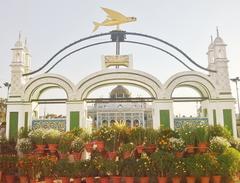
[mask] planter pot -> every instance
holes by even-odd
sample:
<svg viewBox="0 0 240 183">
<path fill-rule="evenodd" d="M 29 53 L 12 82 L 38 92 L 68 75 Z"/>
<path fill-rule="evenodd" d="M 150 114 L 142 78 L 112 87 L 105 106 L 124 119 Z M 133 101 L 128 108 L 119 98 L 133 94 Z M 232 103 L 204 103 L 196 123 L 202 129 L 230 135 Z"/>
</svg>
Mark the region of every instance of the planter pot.
<svg viewBox="0 0 240 183">
<path fill-rule="evenodd" d="M 86 183 L 94 183 L 94 177 L 86 177 Z"/>
<path fill-rule="evenodd" d="M 73 181 L 73 183 L 81 183 L 81 178 L 74 178 Z"/>
<path fill-rule="evenodd" d="M 26 176 L 19 176 L 19 182 L 22 183 L 28 183 L 28 177 Z"/>
<path fill-rule="evenodd" d="M 85 145 L 85 150 L 89 153 L 91 153 L 93 150 L 93 144 L 94 143 L 90 142 L 86 144 Z"/>
<path fill-rule="evenodd" d="M 172 178 L 172 183 L 180 183 L 181 181 L 181 177 L 179 176 L 175 176 L 173 177 Z"/>
<path fill-rule="evenodd" d="M 45 183 L 53 183 L 54 179 L 53 177 L 45 177 Z"/>
<path fill-rule="evenodd" d="M 199 143 L 198 146 L 198 151 L 201 153 L 205 153 L 206 152 L 208 148 L 208 144 L 206 143 Z"/>
<path fill-rule="evenodd" d="M 184 152 L 175 152 L 175 157 L 178 158 L 182 158 L 184 154 Z"/>
<path fill-rule="evenodd" d="M 123 158 L 126 159 L 130 158 L 131 156 L 131 152 L 129 151 L 127 151 L 123 153 Z"/>
<path fill-rule="evenodd" d="M 5 175 L 6 183 L 15 183 L 15 175 Z"/>
<path fill-rule="evenodd" d="M 209 183 L 210 181 L 210 177 L 208 176 L 203 176 L 199 179 L 201 179 L 201 183 Z"/>
<path fill-rule="evenodd" d="M 0 181 L 1 183 L 3 173 L 4 172 L 0 171 Z"/>
<path fill-rule="evenodd" d="M 196 177 L 192 176 L 187 176 L 186 179 L 187 183 L 195 183 L 196 181 Z"/>
<path fill-rule="evenodd" d="M 51 153 L 55 153 L 57 150 L 57 146 L 59 145 L 55 144 L 48 144 L 48 148 Z"/>
<path fill-rule="evenodd" d="M 62 159 L 68 159 L 68 153 L 63 153 L 59 152 L 59 158 Z"/>
<path fill-rule="evenodd" d="M 125 183 L 134 183 L 134 177 L 132 177 L 126 176 L 125 178 L 124 176 Z"/>
<path fill-rule="evenodd" d="M 74 160 L 77 160 L 75 161 L 80 160 L 81 160 L 81 152 L 72 152 L 72 154 L 74 158 Z"/>
<path fill-rule="evenodd" d="M 30 183 L 37 183 L 38 181 L 39 180 L 32 179 L 31 178 Z"/>
<path fill-rule="evenodd" d="M 141 154 L 143 152 L 144 148 L 144 146 L 143 145 L 140 145 L 136 146 L 137 153 Z"/>
<path fill-rule="evenodd" d="M 188 144 L 187 146 L 186 144 L 186 149 L 187 153 L 191 154 L 194 153 L 194 145 L 192 144 Z"/>
<path fill-rule="evenodd" d="M 70 178 L 68 177 L 60 177 L 60 178 L 62 182 L 63 183 L 70 183 Z"/>
<path fill-rule="evenodd" d="M 45 147 L 47 145 L 43 144 L 36 144 L 36 152 L 41 154 L 44 153 Z"/>
<path fill-rule="evenodd" d="M 156 148 L 156 145 L 154 144 L 151 144 L 147 145 L 145 148 L 144 146 L 144 151 L 147 153 L 151 153 L 155 152 Z"/>
<path fill-rule="evenodd" d="M 99 182 L 102 183 L 109 183 L 109 177 L 100 177 Z"/>
<path fill-rule="evenodd" d="M 93 142 L 97 145 L 97 149 L 100 153 L 101 152 L 104 150 L 105 146 L 103 141 L 97 141 Z"/>
<path fill-rule="evenodd" d="M 158 179 L 158 183 L 167 183 L 167 177 L 162 177 L 158 176 L 157 179 Z"/>
<path fill-rule="evenodd" d="M 117 152 L 115 151 L 111 151 L 113 152 L 107 152 L 107 155 L 110 160 L 115 160 L 117 155 Z"/>
<path fill-rule="evenodd" d="M 213 183 L 221 183 L 222 176 L 212 176 L 212 179 Z"/>
<path fill-rule="evenodd" d="M 111 176 L 112 183 L 120 183 L 121 181 L 121 177 L 119 176 Z"/>
<path fill-rule="evenodd" d="M 140 183 L 149 183 L 149 177 L 140 177 Z"/>
</svg>

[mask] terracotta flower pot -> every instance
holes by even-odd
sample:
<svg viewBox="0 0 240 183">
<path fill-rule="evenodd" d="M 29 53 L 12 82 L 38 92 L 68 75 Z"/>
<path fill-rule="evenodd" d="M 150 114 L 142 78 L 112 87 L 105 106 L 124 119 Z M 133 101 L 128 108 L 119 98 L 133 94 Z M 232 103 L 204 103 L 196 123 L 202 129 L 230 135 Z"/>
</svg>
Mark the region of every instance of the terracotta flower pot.
<svg viewBox="0 0 240 183">
<path fill-rule="evenodd" d="M 39 181 L 35 179 L 31 179 L 30 182 L 31 183 L 37 183 Z"/>
<path fill-rule="evenodd" d="M 141 154 L 143 152 L 144 148 L 144 146 L 143 145 L 140 145 L 136 146 L 137 153 Z"/>
<path fill-rule="evenodd" d="M 206 152 L 208 148 L 208 144 L 206 143 L 199 143 L 198 146 L 198 151 L 201 153 L 205 153 Z"/>
<path fill-rule="evenodd" d="M 68 177 L 60 177 L 60 178 L 62 182 L 63 183 L 70 183 L 70 178 Z"/>
<path fill-rule="evenodd" d="M 15 175 L 5 175 L 6 183 L 15 183 Z"/>
<path fill-rule="evenodd" d="M 120 183 L 121 181 L 121 177 L 119 176 L 111 176 L 112 183 Z"/>
<path fill-rule="evenodd" d="M 158 179 L 158 183 L 167 183 L 167 177 L 162 177 L 158 176 L 157 179 Z"/>
<path fill-rule="evenodd" d="M 213 183 L 221 183 L 222 176 L 212 176 Z"/>
<path fill-rule="evenodd" d="M 43 144 L 36 144 L 36 149 L 37 153 L 41 153 L 40 154 L 44 153 L 45 147 L 47 145 Z"/>
<path fill-rule="evenodd" d="M 57 146 L 59 145 L 55 144 L 48 144 L 48 148 L 51 153 L 55 153 L 57 150 Z"/>
<path fill-rule="evenodd" d="M 186 149 L 187 153 L 191 154 L 194 153 L 194 145 L 192 144 L 188 144 L 187 146 L 186 144 Z"/>
<path fill-rule="evenodd" d="M 91 153 L 93 150 L 93 144 L 94 143 L 90 142 L 86 144 L 85 145 L 85 150 L 89 153 Z"/>
<path fill-rule="evenodd" d="M 149 177 L 140 177 L 140 183 L 149 183 Z"/>
<path fill-rule="evenodd" d="M 104 142 L 102 141 L 95 141 L 95 144 L 97 145 L 97 149 L 100 153 L 101 152 L 104 150 L 105 146 Z"/>
<path fill-rule="evenodd" d="M 196 181 L 196 177 L 192 176 L 187 176 L 186 179 L 187 183 L 195 183 Z"/>
<path fill-rule="evenodd" d="M 75 160 L 81 160 L 81 152 L 72 152 L 74 159 Z"/>
<path fill-rule="evenodd" d="M 199 179 L 201 179 L 201 183 L 209 183 L 210 181 L 210 177 L 208 176 L 203 176 Z"/>
<path fill-rule="evenodd" d="M 67 159 L 68 157 L 68 153 L 63 153 L 59 152 L 59 158 L 62 159 Z"/>
<path fill-rule="evenodd" d="M 111 151 L 113 152 L 107 152 L 107 155 L 110 160 L 115 160 L 117 155 L 117 152 L 115 151 Z"/>
<path fill-rule="evenodd" d="M 19 179 L 20 183 L 28 183 L 28 177 L 26 176 L 19 176 Z"/>
<path fill-rule="evenodd" d="M 125 178 L 124 176 L 125 183 L 134 183 L 134 177 L 132 177 L 126 176 Z"/>
<path fill-rule="evenodd" d="M 175 152 L 175 157 L 178 158 L 182 158 L 184 154 L 184 152 Z"/>
<path fill-rule="evenodd" d="M 81 178 L 74 178 L 73 181 L 73 183 L 81 183 Z"/>
<path fill-rule="evenodd" d="M 144 151 L 148 153 L 152 153 L 155 152 L 156 148 L 156 145 L 154 144 L 151 144 L 147 145 L 145 148 L 144 146 Z"/>
<path fill-rule="evenodd" d="M 53 183 L 54 179 L 53 177 L 45 177 L 45 183 Z"/>
<path fill-rule="evenodd" d="M 102 183 L 109 183 L 109 177 L 100 177 L 99 182 Z"/>
<path fill-rule="evenodd" d="M 179 176 L 175 176 L 173 177 L 172 178 L 172 183 L 180 183 L 181 181 L 181 177 Z"/>
<path fill-rule="evenodd" d="M 86 183 L 94 183 L 94 177 L 86 177 Z"/>
<path fill-rule="evenodd" d="M 123 158 L 126 159 L 130 158 L 131 156 L 131 152 L 129 151 L 127 151 L 123 153 Z"/>
</svg>

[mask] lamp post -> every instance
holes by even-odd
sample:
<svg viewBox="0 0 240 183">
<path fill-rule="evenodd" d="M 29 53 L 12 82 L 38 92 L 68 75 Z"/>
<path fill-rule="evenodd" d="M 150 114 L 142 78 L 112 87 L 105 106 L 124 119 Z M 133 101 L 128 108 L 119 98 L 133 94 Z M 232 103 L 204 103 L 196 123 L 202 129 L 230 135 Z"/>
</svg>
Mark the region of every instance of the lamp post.
<svg viewBox="0 0 240 183">
<path fill-rule="evenodd" d="M 238 111 L 238 119 L 240 116 L 240 107 L 239 100 L 238 87 L 238 83 L 240 80 L 239 76 L 238 78 L 237 76 L 236 78 L 229 79 L 234 82 L 235 82 L 236 88 L 237 97 Z"/>
</svg>

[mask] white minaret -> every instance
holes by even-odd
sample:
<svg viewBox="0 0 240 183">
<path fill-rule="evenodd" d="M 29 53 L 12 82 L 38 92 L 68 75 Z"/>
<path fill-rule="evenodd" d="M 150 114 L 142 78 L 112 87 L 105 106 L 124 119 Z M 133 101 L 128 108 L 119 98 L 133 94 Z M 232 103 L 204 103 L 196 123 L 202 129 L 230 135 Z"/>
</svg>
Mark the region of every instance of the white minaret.
<svg viewBox="0 0 240 183">
<path fill-rule="evenodd" d="M 12 61 L 10 66 L 11 68 L 11 84 L 9 96 L 9 99 L 13 98 L 17 99 L 16 98 L 20 97 L 23 91 L 23 87 L 26 82 L 28 79 L 27 77 L 23 77 L 22 75 L 27 72 L 29 72 L 30 68 L 31 57 L 26 46 L 26 45 L 23 44 L 21 37 L 21 33 L 19 33 L 19 37 L 13 48 L 11 49 L 12 51 Z"/>
<path fill-rule="evenodd" d="M 217 28 L 217 36 L 214 41 L 213 44 L 213 50 L 214 58 L 214 62 L 209 65 L 212 67 L 214 67 L 212 68 L 218 72 L 216 74 L 212 74 L 217 76 L 213 79 L 215 79 L 217 87 L 218 90 L 220 95 L 229 96 L 227 95 L 231 96 L 231 92 L 229 75 L 228 68 L 228 62 L 226 51 L 226 45 L 223 40 L 219 35 L 219 32 Z"/>
<path fill-rule="evenodd" d="M 214 58 L 214 45 L 212 35 L 211 38 L 211 42 L 208 48 L 208 53 L 207 51 L 208 59 L 208 69 L 212 70 L 216 70 L 215 62 L 213 61 L 215 61 Z M 213 80 L 215 81 L 216 79 L 216 73 L 214 72 L 209 72 L 209 75 L 212 79 Z"/>
</svg>

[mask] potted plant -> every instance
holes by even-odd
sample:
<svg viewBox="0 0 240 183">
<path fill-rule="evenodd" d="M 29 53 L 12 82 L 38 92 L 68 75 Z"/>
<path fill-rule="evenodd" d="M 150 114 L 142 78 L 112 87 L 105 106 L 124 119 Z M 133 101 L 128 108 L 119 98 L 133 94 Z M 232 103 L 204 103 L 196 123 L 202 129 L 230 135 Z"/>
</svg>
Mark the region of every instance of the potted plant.
<svg viewBox="0 0 240 183">
<path fill-rule="evenodd" d="M 169 137 L 169 142 L 171 149 L 175 154 L 175 156 L 179 158 L 183 157 L 185 146 L 185 144 L 183 140 L 184 139 L 172 137 L 170 139 Z"/>
<path fill-rule="evenodd" d="M 197 163 L 195 155 L 190 155 L 192 156 L 189 156 L 185 158 L 184 157 L 184 161 L 186 165 L 186 179 L 187 183 L 195 183 L 197 175 L 199 175 L 197 168 L 198 168 L 197 165 Z"/>
<path fill-rule="evenodd" d="M 144 151 L 148 153 L 151 153 L 155 151 L 156 149 L 156 144 L 158 140 L 158 132 L 155 130 L 151 128 L 147 128 L 145 131 L 145 136 L 144 147 Z"/>
<path fill-rule="evenodd" d="M 130 158 L 132 155 L 134 148 L 135 150 L 135 145 L 132 143 L 125 143 L 127 144 L 122 144 L 119 148 L 119 154 L 121 154 L 124 160 L 125 159 Z"/>
<path fill-rule="evenodd" d="M 85 167 L 84 161 L 76 161 L 72 164 L 73 168 L 72 177 L 74 179 L 74 183 L 79 183 L 81 182 L 81 178 L 84 177 L 84 174 L 83 174 Z"/>
<path fill-rule="evenodd" d="M 33 149 L 33 145 L 31 139 L 27 138 L 20 138 L 22 139 L 18 139 L 17 143 L 16 148 L 17 151 L 23 153 L 23 154 L 27 154 L 32 153 Z"/>
<path fill-rule="evenodd" d="M 48 129 L 44 135 L 45 142 L 48 144 L 48 147 L 51 153 L 55 153 L 57 149 L 58 144 L 60 139 L 61 134 L 60 131 L 59 131 L 55 129 L 49 129 L 49 131 Z"/>
<path fill-rule="evenodd" d="M 198 145 L 198 151 L 202 153 L 206 152 L 208 147 L 209 136 L 209 132 L 208 129 L 209 129 L 207 125 L 204 125 L 200 124 L 202 125 L 197 125 L 194 131 L 196 137 L 196 141 Z"/>
<path fill-rule="evenodd" d="M 142 153 L 144 148 L 143 143 L 144 145 L 145 135 L 145 129 L 142 127 L 135 127 L 134 129 L 133 127 L 130 133 L 130 141 L 134 143 L 136 147 L 138 153 Z"/>
<path fill-rule="evenodd" d="M 167 182 L 167 177 L 170 170 L 170 167 L 172 162 L 173 154 L 168 152 L 162 151 L 156 151 L 158 152 L 154 152 L 151 156 L 152 162 L 154 168 L 153 169 L 155 170 L 158 177 L 158 181 L 159 183 L 163 183 Z"/>
<path fill-rule="evenodd" d="M 25 157 L 24 157 L 18 160 L 18 171 L 19 179 L 20 183 L 26 183 L 30 180 L 28 180 L 29 178 L 28 176 L 30 172 L 29 172 L 31 168 L 31 160 L 29 158 Z"/>
<path fill-rule="evenodd" d="M 210 148 L 209 146 L 210 151 L 214 153 L 219 154 L 223 153 L 226 149 L 230 147 L 230 144 L 227 139 L 226 139 L 222 137 L 217 136 L 213 137 L 210 141 Z"/>
<path fill-rule="evenodd" d="M 109 162 L 109 169 L 110 177 L 113 183 L 120 183 L 121 181 L 120 171 L 122 167 L 122 161 L 116 161 L 112 160 L 110 161 Z"/>
<path fill-rule="evenodd" d="M 84 168 L 82 172 L 83 175 L 86 179 L 86 183 L 93 183 L 94 181 L 94 177 L 98 175 L 98 171 L 96 167 L 96 162 L 95 162 L 92 160 L 86 159 L 88 160 L 82 160 L 84 165 Z"/>
<path fill-rule="evenodd" d="M 58 161 L 55 166 L 54 169 L 55 174 L 61 179 L 62 183 L 70 183 L 70 177 L 72 177 L 73 169 L 73 164 L 71 163 L 66 159 L 62 159 Z"/>
<path fill-rule="evenodd" d="M 136 175 L 137 166 L 137 162 L 135 158 L 127 158 L 129 159 L 124 159 L 122 162 L 122 167 L 120 171 L 120 175 L 124 178 L 125 182 L 126 183 L 132 183 L 134 182 L 134 178 Z"/>
<path fill-rule="evenodd" d="M 232 138 L 231 132 L 226 128 L 220 125 L 216 125 L 212 126 L 209 126 L 209 139 L 210 139 L 217 136 L 220 137 L 222 137 L 228 140 Z"/>
<path fill-rule="evenodd" d="M 15 176 L 17 172 L 17 167 L 18 159 L 16 155 L 4 155 L 3 162 L 3 172 L 6 178 L 6 183 L 15 183 Z"/>
<path fill-rule="evenodd" d="M 81 154 L 83 150 L 84 146 L 84 145 L 83 141 L 81 137 L 78 137 L 76 138 L 72 141 L 71 146 L 72 153 L 74 157 L 75 160 L 80 160 L 81 158 Z"/>
<path fill-rule="evenodd" d="M 56 162 L 52 161 L 52 159 L 48 156 L 44 157 L 42 157 L 40 161 L 40 163 L 41 167 L 40 165 L 41 170 L 40 168 L 41 175 L 45 178 L 45 182 L 48 183 L 53 183 L 54 179 L 54 168 L 56 164 Z"/>
<path fill-rule="evenodd" d="M 29 136 L 33 143 L 34 144 L 35 144 L 37 148 L 36 151 L 39 153 L 43 153 L 45 149 L 44 136 L 46 129 L 39 128 L 39 129 L 34 130 L 29 133 Z"/>
<path fill-rule="evenodd" d="M 195 137 L 194 129 L 195 127 L 191 124 L 186 124 L 182 126 L 178 131 L 180 136 L 184 141 L 186 145 L 186 149 L 189 154 L 194 153 L 194 149 L 196 140 L 196 135 Z"/>
<path fill-rule="evenodd" d="M 186 165 L 182 158 L 174 157 L 172 159 L 171 167 L 170 165 L 169 173 L 171 177 L 172 181 L 172 183 L 180 183 L 183 177 L 185 176 L 186 172 Z"/>
<path fill-rule="evenodd" d="M 69 132 L 66 132 L 61 135 L 57 149 L 60 157 L 62 159 L 67 158 L 68 154 L 71 150 L 71 144 L 74 139 L 74 135 L 73 134 Z"/>
<path fill-rule="evenodd" d="M 136 173 L 137 175 L 140 179 L 140 183 L 148 183 L 149 181 L 149 176 L 153 174 L 152 167 L 152 163 L 151 159 L 146 155 L 148 154 L 142 153 L 140 158 L 137 160 L 136 167 L 136 171 L 137 169 Z"/>
<path fill-rule="evenodd" d="M 39 157 L 36 156 L 32 156 L 34 157 L 31 157 L 30 162 L 31 160 L 29 171 L 29 176 L 31 183 L 33 183 L 37 182 L 40 177 L 41 167 L 41 162 Z"/>
<path fill-rule="evenodd" d="M 108 183 L 109 181 L 109 177 L 111 170 L 111 160 L 109 160 L 105 159 L 101 157 L 96 161 L 97 163 L 97 167 L 96 165 L 98 172 L 98 174 L 100 178 L 100 183 Z"/>
</svg>

